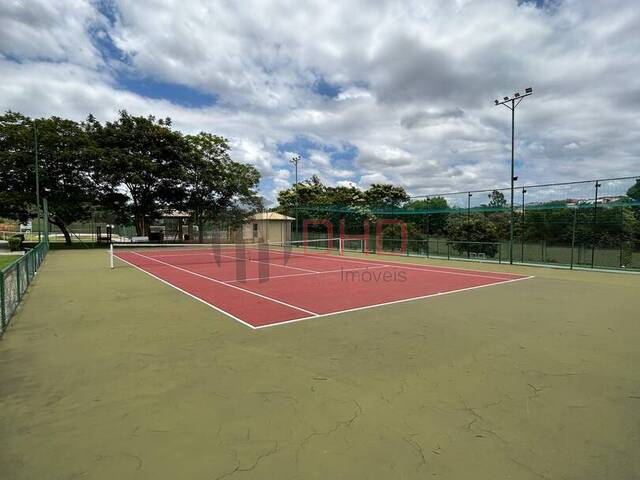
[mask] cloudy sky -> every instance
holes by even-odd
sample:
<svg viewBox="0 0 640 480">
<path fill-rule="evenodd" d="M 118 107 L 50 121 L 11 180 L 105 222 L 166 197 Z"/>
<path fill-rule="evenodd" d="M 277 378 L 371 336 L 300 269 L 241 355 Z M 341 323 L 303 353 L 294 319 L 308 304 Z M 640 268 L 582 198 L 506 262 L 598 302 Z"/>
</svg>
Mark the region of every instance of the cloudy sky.
<svg viewBox="0 0 640 480">
<path fill-rule="evenodd" d="M 493 100 L 531 86 L 535 92 L 518 107 L 516 118 L 517 175 L 527 183 L 585 179 L 639 174 L 640 170 L 640 10 L 637 0 L 558 0 L 550 1 L 480 0 L 361 1 L 245 0 L 149 0 L 145 1 L 3 0 L 0 4 L 0 106 L 34 116 L 58 115 L 81 120 L 91 113 L 102 121 L 114 119 L 121 108 L 135 114 L 173 118 L 174 126 L 185 133 L 207 131 L 227 136 L 233 147 L 233 158 L 255 164 L 263 174 L 262 191 L 268 199 L 292 183 L 291 154 L 301 154 L 301 179 L 317 173 L 327 184 L 354 184 L 364 187 L 376 182 L 393 182 L 419 194 L 509 185 L 510 111 L 493 105 Z"/>
</svg>

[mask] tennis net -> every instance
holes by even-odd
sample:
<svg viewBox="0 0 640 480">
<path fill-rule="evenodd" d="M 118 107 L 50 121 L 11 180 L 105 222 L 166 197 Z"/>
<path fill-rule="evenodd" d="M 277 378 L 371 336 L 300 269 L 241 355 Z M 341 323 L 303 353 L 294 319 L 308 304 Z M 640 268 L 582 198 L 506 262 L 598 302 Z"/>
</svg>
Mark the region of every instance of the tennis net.
<svg viewBox="0 0 640 480">
<path fill-rule="evenodd" d="M 112 269 L 119 265 L 130 264 L 138 266 L 167 264 L 173 266 L 181 266 L 202 264 L 219 265 L 232 262 L 265 262 L 317 255 L 338 255 L 342 253 L 342 241 L 338 238 L 279 242 L 267 242 L 220 244 L 164 244 L 142 243 L 115 243 L 110 246 L 110 265 Z"/>
</svg>

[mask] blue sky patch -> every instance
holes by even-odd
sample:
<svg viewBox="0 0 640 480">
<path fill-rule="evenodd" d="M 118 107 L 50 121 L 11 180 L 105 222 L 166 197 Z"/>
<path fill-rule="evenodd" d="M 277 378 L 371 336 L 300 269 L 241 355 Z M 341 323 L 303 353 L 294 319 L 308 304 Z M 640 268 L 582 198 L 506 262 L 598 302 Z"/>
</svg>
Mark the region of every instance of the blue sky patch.
<svg viewBox="0 0 640 480">
<path fill-rule="evenodd" d="M 318 94 L 322 96 L 330 98 L 334 98 L 338 96 L 341 90 L 339 86 L 334 85 L 328 82 L 322 77 L 320 77 L 313 86 L 313 91 Z"/>
<path fill-rule="evenodd" d="M 149 98 L 166 100 L 182 106 L 195 108 L 211 106 L 216 104 L 218 97 L 212 94 L 204 93 L 190 87 L 176 84 L 160 82 L 146 78 L 135 78 L 124 75 L 119 75 L 117 79 L 118 86 L 139 95 Z"/>
</svg>

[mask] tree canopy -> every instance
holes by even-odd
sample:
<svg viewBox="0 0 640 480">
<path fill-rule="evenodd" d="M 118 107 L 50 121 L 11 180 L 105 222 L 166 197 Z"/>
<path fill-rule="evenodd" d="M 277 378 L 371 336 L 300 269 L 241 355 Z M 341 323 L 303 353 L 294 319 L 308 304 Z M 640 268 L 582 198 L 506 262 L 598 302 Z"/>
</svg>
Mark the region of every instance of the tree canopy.
<svg viewBox="0 0 640 480">
<path fill-rule="evenodd" d="M 56 117 L 33 119 L 16 112 L 8 112 L 0 116 L 0 181 L 3 186 L 0 196 L 0 216 L 23 221 L 36 216 L 34 129 L 38 131 L 39 173 L 41 197 L 47 199 L 49 207 L 49 221 L 59 227 L 67 241 L 71 241 L 68 224 L 86 220 L 96 211 L 109 211 L 112 217 L 134 224 L 139 235 L 148 235 L 151 224 L 166 212 L 185 209 L 201 226 L 204 221 L 220 218 L 242 219 L 262 204 L 257 189 L 261 175 L 253 166 L 231 160 L 229 143 L 224 138 L 204 132 L 194 136 L 186 136 L 172 128 L 171 120 L 131 115 L 123 110 L 117 120 L 102 124 L 91 116 L 81 123 Z"/>
</svg>

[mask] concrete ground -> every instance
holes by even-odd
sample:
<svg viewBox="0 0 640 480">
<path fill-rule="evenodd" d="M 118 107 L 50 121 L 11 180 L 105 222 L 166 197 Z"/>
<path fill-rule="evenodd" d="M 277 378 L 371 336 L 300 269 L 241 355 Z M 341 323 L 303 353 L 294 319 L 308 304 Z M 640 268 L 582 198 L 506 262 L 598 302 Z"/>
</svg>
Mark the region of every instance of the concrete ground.
<svg viewBox="0 0 640 480">
<path fill-rule="evenodd" d="M 628 479 L 640 477 L 640 277 L 632 275 L 430 261 L 434 264 L 536 275 L 533 279 L 254 331 L 132 268 L 109 269 L 105 251 L 51 251 L 0 345 L 0 473 L 6 479 L 325 479 Z"/>
</svg>

